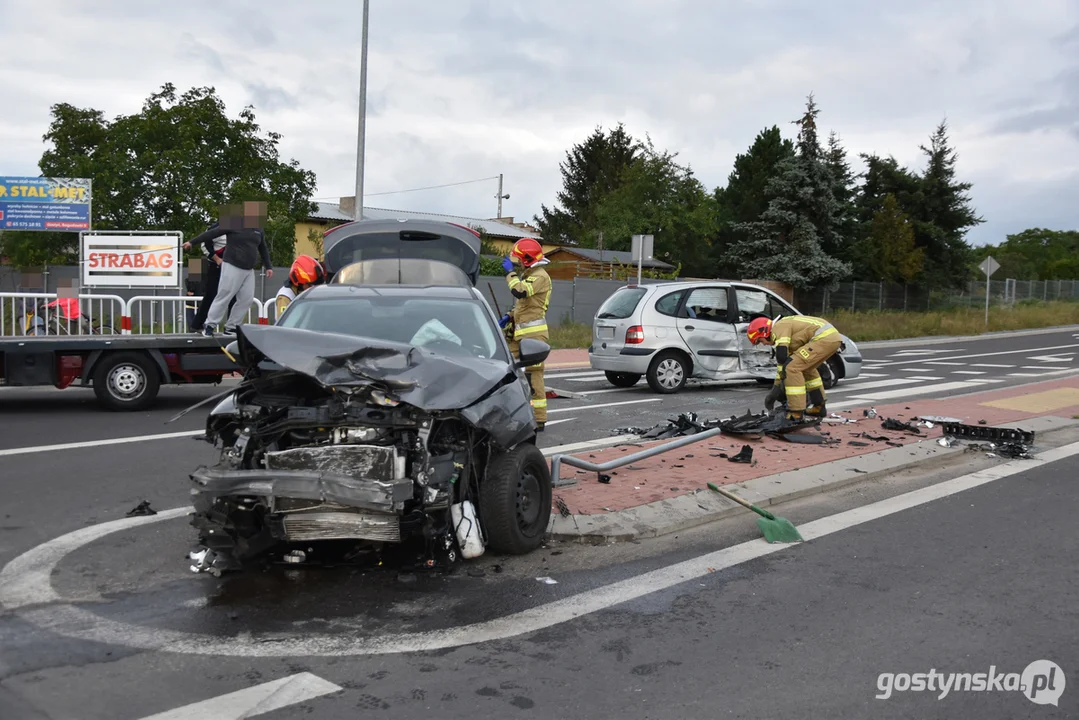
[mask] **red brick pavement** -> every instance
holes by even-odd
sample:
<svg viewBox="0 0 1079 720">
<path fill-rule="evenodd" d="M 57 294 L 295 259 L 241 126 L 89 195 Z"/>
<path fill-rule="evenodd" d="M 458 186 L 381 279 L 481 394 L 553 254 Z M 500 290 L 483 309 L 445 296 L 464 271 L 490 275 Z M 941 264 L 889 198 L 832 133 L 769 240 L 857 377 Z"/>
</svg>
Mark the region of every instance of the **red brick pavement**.
<svg viewBox="0 0 1079 720">
<path fill-rule="evenodd" d="M 971 425 L 983 419 L 990 426 L 1046 415 L 1072 416 L 1079 413 L 1079 403 L 1047 412 L 1035 412 L 989 407 L 982 404 L 999 399 L 1033 395 L 1060 388 L 1079 389 L 1079 377 L 944 399 L 914 400 L 904 403 L 876 406 L 879 418 L 865 419 L 862 407 L 835 413 L 857 422 L 844 424 L 823 424 L 817 429 L 802 430 L 799 434 L 829 433 L 829 440 L 839 440 L 836 445 L 805 445 L 768 438 L 749 440 L 723 435 L 611 471 L 611 483 L 599 483 L 595 474 L 564 465 L 560 471 L 563 478 L 577 477 L 577 486 L 555 489 L 574 514 L 598 514 L 630 508 L 689 493 L 706 486 L 709 481 L 719 484 L 731 484 L 832 461 L 876 452 L 890 448 L 884 441 L 874 441 L 856 436 L 864 432 L 903 445 L 941 436 L 940 428 L 920 428 L 920 434 L 882 430 L 881 423 L 887 417 L 909 422 L 919 415 L 951 416 Z M 595 463 L 601 463 L 663 443 L 659 441 L 633 446 L 621 446 L 574 454 Z M 733 463 L 720 455 L 734 456 L 744 444 L 753 448 L 753 464 Z M 868 443 L 864 446 L 848 444 L 852 441 Z"/>
</svg>

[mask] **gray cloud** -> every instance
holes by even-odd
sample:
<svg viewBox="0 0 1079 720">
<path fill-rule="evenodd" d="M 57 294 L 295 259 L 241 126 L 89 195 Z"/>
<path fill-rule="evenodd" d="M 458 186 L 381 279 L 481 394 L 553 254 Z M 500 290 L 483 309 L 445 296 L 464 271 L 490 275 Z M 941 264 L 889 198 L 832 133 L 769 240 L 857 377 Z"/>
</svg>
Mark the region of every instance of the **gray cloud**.
<svg viewBox="0 0 1079 720">
<path fill-rule="evenodd" d="M 974 182 L 973 201 L 989 222 L 970 233 L 973 242 L 994 241 L 1017 228 L 1050 223 L 1079 226 L 1079 209 L 1072 198 L 1079 169 L 1078 5 L 1051 0 L 909 1 L 901 5 L 833 0 L 826 7 L 789 0 L 590 0 L 463 0 L 372 2 L 368 82 L 366 187 L 369 193 L 457 182 L 504 173 L 510 198 L 504 212 L 525 220 L 553 201 L 565 150 L 600 125 L 608 128 L 622 120 L 632 133 L 679 154 L 709 188 L 725 182 L 736 153 L 744 151 L 760 129 L 776 124 L 790 138 L 808 92 L 816 93 L 822 131 L 837 130 L 853 158 L 861 151 L 890 155 L 918 169 L 923 161 L 918 149 L 942 118 L 948 117 L 963 179 Z M 51 63 L 30 68 L 0 62 L 6 105 L 0 117 L 0 164 L 7 173 L 34 172 L 50 105 L 60 101 L 95 107 L 109 116 L 134 111 L 161 83 L 217 87 L 231 115 L 251 103 L 263 128 L 282 133 L 282 152 L 318 174 L 318 195 L 332 198 L 353 192 L 361 2 L 304 3 L 194 0 L 182 5 L 113 0 L 73 15 L 48 5 L 13 5 L 0 32 L 2 52 L 18 58 L 49 46 Z M 425 192 L 371 197 L 371 205 L 488 217 L 496 212 L 493 181 Z"/>
</svg>

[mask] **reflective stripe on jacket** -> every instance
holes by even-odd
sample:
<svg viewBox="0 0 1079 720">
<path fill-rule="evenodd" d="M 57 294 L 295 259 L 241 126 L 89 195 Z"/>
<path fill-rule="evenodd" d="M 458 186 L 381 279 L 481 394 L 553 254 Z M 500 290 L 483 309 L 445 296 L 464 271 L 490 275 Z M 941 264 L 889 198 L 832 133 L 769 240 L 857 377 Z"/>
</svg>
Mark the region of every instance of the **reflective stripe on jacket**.
<svg viewBox="0 0 1079 720">
<path fill-rule="evenodd" d="M 837 329 L 828 322 L 820 318 L 809 316 L 791 316 L 782 318 L 773 324 L 771 335 L 775 346 L 785 345 L 792 351 L 813 341 L 834 335 L 838 333 Z"/>
<path fill-rule="evenodd" d="M 542 267 L 533 267 L 522 272 L 520 276 L 514 271 L 507 276 L 507 283 L 515 298 L 515 303 L 510 313 L 514 323 L 514 339 L 548 333 L 546 315 L 553 286 L 551 279 Z"/>
</svg>

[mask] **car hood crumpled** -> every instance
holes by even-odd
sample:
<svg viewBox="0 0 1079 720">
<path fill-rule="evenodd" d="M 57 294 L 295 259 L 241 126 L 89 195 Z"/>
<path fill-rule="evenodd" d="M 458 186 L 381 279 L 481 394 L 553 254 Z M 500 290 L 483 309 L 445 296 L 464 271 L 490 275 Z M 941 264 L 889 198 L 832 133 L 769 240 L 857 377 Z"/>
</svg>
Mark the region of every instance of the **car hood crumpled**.
<svg viewBox="0 0 1079 720">
<path fill-rule="evenodd" d="M 444 355 L 410 345 L 348 335 L 269 325 L 245 325 L 238 329 L 237 336 L 242 364 L 257 364 L 263 357 L 289 370 L 309 376 L 325 387 L 354 388 L 374 385 L 386 388 L 399 400 L 425 411 L 458 410 L 469 407 L 506 381 L 517 379 L 507 362 L 477 358 L 467 355 Z"/>
</svg>

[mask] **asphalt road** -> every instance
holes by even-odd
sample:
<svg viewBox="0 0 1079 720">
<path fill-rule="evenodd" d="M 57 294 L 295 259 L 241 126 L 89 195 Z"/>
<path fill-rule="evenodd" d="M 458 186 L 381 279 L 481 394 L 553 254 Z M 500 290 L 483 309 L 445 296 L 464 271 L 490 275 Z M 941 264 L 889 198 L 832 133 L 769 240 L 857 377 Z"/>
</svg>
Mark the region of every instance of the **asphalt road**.
<svg viewBox="0 0 1079 720">
<path fill-rule="evenodd" d="M 330 681 L 344 690 L 263 715 L 269 717 L 354 717 L 364 711 L 388 717 L 498 717 L 519 713 L 536 717 L 1066 717 L 1079 711 L 1075 619 L 1075 497 L 1068 484 L 1079 468 L 1071 459 L 814 540 L 778 555 L 755 559 L 520 636 L 505 633 L 497 618 L 531 610 L 544 616 L 551 602 L 605 586 L 755 538 L 753 523 L 732 521 L 646 543 L 598 548 L 552 548 L 513 560 L 487 557 L 450 575 L 340 570 L 281 571 L 221 580 L 189 573 L 184 557 L 194 538 L 183 517 L 164 519 L 85 542 L 58 561 L 50 587 L 74 607 L 30 591 L 26 607 L 0 614 L 0 718 L 139 718 L 305 672 L 298 685 Z M 167 426 L 169 416 L 222 388 L 166 388 L 160 408 L 140 414 L 104 414 L 82 390 L 1 389 L 0 566 L 55 537 L 113 520 L 146 498 L 156 509 L 183 508 L 187 500 L 187 471 L 214 457 L 207 444 L 182 437 L 101 445 L 103 440 L 199 430 L 206 413 L 200 411 Z M 864 377 L 832 390 L 830 406 L 902 389 L 904 397 L 936 397 L 1029 382 L 1075 368 L 1079 337 L 1070 332 L 867 349 Z M 584 370 L 551 375 L 550 385 L 588 394 L 584 399 L 554 400 L 545 448 L 610 437 L 619 426 L 648 426 L 688 410 L 710 418 L 759 407 L 765 390 L 753 385 L 700 384 L 662 399 L 642 389 L 609 391 L 603 380 Z M 1042 656 L 1058 663 L 1072 683 L 1059 708 L 1035 705 L 1014 693 L 957 693 L 939 701 L 924 693 L 896 692 L 889 700 L 875 700 L 878 673 L 1020 671 Z M 406 633 L 457 638 L 467 627 L 494 620 L 493 640 L 434 651 L 354 656 L 355 648 L 372 647 Z M 853 489 L 783 509 L 795 522 L 816 519 L 907 488 L 899 478 L 887 487 Z M 26 453 L 17 449 L 85 442 L 86 446 Z"/>
</svg>

